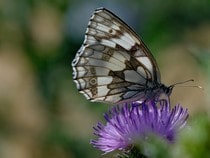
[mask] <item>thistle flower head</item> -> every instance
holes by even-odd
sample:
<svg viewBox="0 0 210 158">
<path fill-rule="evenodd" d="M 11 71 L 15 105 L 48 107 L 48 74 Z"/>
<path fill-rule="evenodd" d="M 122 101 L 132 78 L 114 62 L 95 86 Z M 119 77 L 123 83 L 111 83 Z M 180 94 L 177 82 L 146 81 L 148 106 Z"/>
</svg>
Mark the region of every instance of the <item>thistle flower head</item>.
<svg viewBox="0 0 210 158">
<path fill-rule="evenodd" d="M 168 141 L 168 142 L 172 142 L 175 140 L 176 132 L 185 125 L 186 121 L 188 117 L 187 109 L 182 108 L 180 105 L 176 105 L 172 110 L 168 101 L 165 100 L 158 103 L 154 101 L 145 102 L 141 104 L 137 102 L 130 103 L 126 103 L 122 106 L 116 106 L 112 108 L 109 112 L 104 114 L 104 117 L 106 121 L 105 125 L 99 122 L 95 128 L 94 126 L 94 134 L 98 137 L 97 140 L 91 140 L 91 144 L 95 147 L 102 151 L 106 153 L 115 150 L 120 150 L 124 149 L 133 144 L 140 139 L 144 140 L 145 138 L 149 137 L 150 134 L 154 134 Z"/>
</svg>

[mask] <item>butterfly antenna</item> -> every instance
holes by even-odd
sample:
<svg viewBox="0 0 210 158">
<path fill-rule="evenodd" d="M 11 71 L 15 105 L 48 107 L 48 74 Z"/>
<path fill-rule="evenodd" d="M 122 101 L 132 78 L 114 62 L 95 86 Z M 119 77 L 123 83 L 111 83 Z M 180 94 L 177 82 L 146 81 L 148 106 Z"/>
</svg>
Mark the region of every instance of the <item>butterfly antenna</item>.
<svg viewBox="0 0 210 158">
<path fill-rule="evenodd" d="M 189 82 L 194 82 L 194 79 L 190 79 L 185 81 L 174 83 L 176 84 L 172 84 L 171 87 L 175 87 L 173 86 L 180 87 L 195 87 L 203 90 L 205 89 L 201 86 L 195 86 L 197 85 L 189 86 L 183 86 L 185 85 L 180 86 L 176 86 L 176 85 L 183 84 Z"/>
<path fill-rule="evenodd" d="M 198 86 L 195 85 L 191 86 L 175 86 L 178 87 L 195 87 L 203 90 L 205 89 L 201 86 Z"/>
<path fill-rule="evenodd" d="M 186 83 L 189 82 L 194 82 L 194 79 L 190 79 L 185 81 L 175 83 L 175 84 L 170 85 L 173 86 Z"/>
</svg>

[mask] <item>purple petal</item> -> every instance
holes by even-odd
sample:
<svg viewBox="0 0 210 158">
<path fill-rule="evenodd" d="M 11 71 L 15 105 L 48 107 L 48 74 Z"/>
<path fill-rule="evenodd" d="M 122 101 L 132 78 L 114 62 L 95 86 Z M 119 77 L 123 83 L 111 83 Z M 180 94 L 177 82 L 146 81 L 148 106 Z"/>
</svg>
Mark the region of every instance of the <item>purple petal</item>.
<svg viewBox="0 0 210 158">
<path fill-rule="evenodd" d="M 93 127 L 94 131 L 94 135 L 97 135 L 97 140 L 92 140 L 90 142 L 93 146 L 106 153 L 115 150 L 120 150 L 124 149 L 137 140 L 135 139 L 143 139 L 149 136 L 148 133 L 153 133 L 166 140 L 169 142 L 173 142 L 175 138 L 177 131 L 185 125 L 188 117 L 187 109 L 185 109 L 178 105 L 171 109 L 168 101 L 161 101 L 158 103 L 152 100 L 148 101 L 150 102 L 145 102 L 141 104 L 139 102 L 135 102 L 128 104 L 127 103 L 121 106 L 116 106 L 103 115 L 107 122 L 104 126 L 100 121 L 95 127 Z"/>
</svg>

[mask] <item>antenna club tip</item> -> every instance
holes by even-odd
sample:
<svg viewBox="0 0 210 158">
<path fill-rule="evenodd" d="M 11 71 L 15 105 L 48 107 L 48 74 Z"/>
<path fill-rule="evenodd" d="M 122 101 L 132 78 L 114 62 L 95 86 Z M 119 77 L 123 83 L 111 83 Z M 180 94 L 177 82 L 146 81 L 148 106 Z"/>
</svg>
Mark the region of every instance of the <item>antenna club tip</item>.
<svg viewBox="0 0 210 158">
<path fill-rule="evenodd" d="M 194 79 L 188 79 L 190 80 L 181 81 L 183 82 L 178 82 L 174 84 L 170 85 L 173 87 L 179 84 L 183 84 L 189 82 L 194 82 Z"/>
<path fill-rule="evenodd" d="M 205 89 L 201 86 L 196 86 L 199 88 L 203 90 Z"/>
</svg>

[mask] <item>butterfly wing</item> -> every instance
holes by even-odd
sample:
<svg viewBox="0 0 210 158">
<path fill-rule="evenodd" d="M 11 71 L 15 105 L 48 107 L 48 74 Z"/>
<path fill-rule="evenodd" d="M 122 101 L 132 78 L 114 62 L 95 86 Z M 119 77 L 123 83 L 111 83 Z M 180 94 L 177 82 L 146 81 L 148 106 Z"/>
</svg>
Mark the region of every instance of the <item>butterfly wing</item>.
<svg viewBox="0 0 210 158">
<path fill-rule="evenodd" d="M 145 97 L 145 93 L 146 87 L 152 87 L 154 83 L 160 83 L 160 74 L 155 59 L 143 42 L 133 30 L 119 18 L 109 11 L 103 8 L 95 10 L 95 11 L 90 20 L 86 32 L 85 39 L 83 44 L 77 53 L 72 63 L 73 71 L 73 78 L 77 86 L 77 89 L 88 99 L 92 101 L 115 103 L 123 102 L 128 100 L 132 100 L 136 98 L 140 99 Z"/>
</svg>

